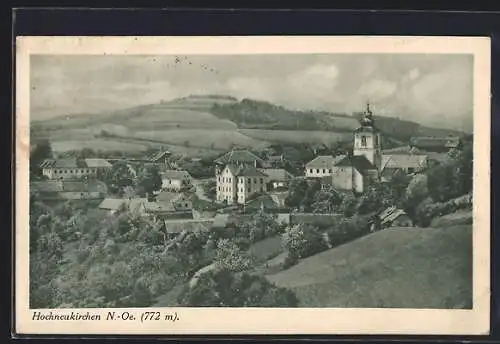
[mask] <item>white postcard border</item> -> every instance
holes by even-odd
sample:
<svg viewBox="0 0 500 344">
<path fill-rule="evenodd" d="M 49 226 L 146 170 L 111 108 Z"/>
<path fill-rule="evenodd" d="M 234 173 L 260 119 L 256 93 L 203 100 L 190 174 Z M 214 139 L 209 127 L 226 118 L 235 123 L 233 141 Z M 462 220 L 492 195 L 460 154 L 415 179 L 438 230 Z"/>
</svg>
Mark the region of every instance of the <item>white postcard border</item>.
<svg viewBox="0 0 500 344">
<path fill-rule="evenodd" d="M 485 334 L 489 333 L 490 299 L 490 75 L 490 39 L 486 37 L 447 37 L 331 36 L 165 37 L 62 37 L 18 37 L 16 41 L 16 174 L 15 282 L 15 331 L 19 334 L 163 334 L 370 334 L 403 334 L 462 335 Z M 101 321 L 55 321 L 33 320 L 35 312 L 29 309 L 29 135 L 29 57 L 33 54 L 75 55 L 88 54 L 168 55 L 213 54 L 279 54 L 329 53 L 387 53 L 396 54 L 419 53 L 474 54 L 474 145 L 473 306 L 473 310 L 373 309 L 292 308 L 288 309 L 248 308 L 174 308 L 88 309 L 35 310 L 44 314 L 67 314 L 73 313 L 101 315 Z M 153 311 L 178 315 L 178 321 L 140 321 L 141 313 Z M 134 315 L 138 319 L 117 321 L 104 320 L 109 311 Z"/>
</svg>

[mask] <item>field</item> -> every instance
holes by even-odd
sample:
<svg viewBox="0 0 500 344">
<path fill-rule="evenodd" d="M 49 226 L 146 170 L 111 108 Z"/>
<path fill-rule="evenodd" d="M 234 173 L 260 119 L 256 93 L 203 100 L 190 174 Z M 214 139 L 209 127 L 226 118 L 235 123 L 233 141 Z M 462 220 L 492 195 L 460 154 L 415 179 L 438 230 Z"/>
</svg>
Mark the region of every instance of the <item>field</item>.
<svg viewBox="0 0 500 344">
<path fill-rule="evenodd" d="M 225 130 L 213 129 L 209 130 L 197 129 L 176 129 L 170 130 L 139 131 L 133 134 L 133 137 L 157 140 L 171 144 L 216 149 L 228 149 L 233 145 L 247 147 L 252 147 L 253 149 L 264 148 L 267 144 L 267 142 L 260 140 L 256 140 L 242 134 L 234 130 Z"/>
<path fill-rule="evenodd" d="M 275 130 L 253 129 L 240 129 L 239 131 L 243 134 L 254 139 L 272 142 L 279 142 L 300 143 L 304 142 L 313 143 L 320 143 L 329 144 L 352 138 L 352 133 L 321 131 L 310 131 L 288 130 Z"/>
<path fill-rule="evenodd" d="M 404 229 L 396 228 L 375 233 L 352 242 L 305 259 L 289 269 L 267 277 L 279 286 L 292 289 L 297 295 L 302 307 L 401 308 L 472 308 L 472 230 L 469 224 L 459 226 L 421 229 L 417 228 Z"/>
</svg>

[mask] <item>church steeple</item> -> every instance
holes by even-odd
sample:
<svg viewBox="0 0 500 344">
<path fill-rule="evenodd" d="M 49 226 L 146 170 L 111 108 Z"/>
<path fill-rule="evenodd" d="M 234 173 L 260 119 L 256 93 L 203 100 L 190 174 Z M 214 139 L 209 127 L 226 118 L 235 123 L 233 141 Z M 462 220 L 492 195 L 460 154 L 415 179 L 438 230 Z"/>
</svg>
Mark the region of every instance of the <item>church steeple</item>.
<svg viewBox="0 0 500 344">
<path fill-rule="evenodd" d="M 373 115 L 369 102 L 366 103 L 366 109 L 363 113 L 360 121 L 362 126 L 355 130 L 354 135 L 354 144 L 353 155 L 358 156 L 363 155 L 376 167 L 380 170 L 381 164 L 381 140 L 380 133 L 375 126 Z"/>
</svg>

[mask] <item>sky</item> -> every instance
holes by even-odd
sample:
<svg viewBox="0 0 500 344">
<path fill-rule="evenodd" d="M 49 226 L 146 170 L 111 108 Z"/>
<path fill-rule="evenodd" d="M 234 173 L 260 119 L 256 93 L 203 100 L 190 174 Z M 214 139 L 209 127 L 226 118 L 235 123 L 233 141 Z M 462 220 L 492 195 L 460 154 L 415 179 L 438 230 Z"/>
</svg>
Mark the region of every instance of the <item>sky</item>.
<svg viewBox="0 0 500 344">
<path fill-rule="evenodd" d="M 74 114 L 105 113 L 138 105 L 157 103 L 192 94 L 217 94 L 268 101 L 293 109 L 312 110 L 322 110 L 340 113 L 350 113 L 363 110 L 366 102 L 370 101 L 373 111 L 377 114 L 411 120 L 428 125 L 464 130 L 470 129 L 472 125 L 473 83 L 472 63 L 474 58 L 470 55 L 414 54 L 329 54 L 271 55 L 262 54 L 258 55 L 198 55 L 180 56 L 181 62 L 175 63 L 176 55 L 153 56 L 127 56 L 105 55 L 85 56 L 71 55 L 61 56 L 39 55 L 31 56 L 30 93 L 31 118 L 35 120 Z"/>
</svg>

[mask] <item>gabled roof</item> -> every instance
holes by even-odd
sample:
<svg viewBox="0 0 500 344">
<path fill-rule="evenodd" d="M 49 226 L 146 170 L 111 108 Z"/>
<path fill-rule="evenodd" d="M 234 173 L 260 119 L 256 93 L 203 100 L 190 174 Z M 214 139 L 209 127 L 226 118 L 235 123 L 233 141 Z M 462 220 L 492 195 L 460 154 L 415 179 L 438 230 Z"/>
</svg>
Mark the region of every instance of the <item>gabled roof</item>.
<svg viewBox="0 0 500 344">
<path fill-rule="evenodd" d="M 30 182 L 30 188 L 36 191 L 44 193 L 45 192 L 98 192 L 105 193 L 107 190 L 105 184 L 99 181 L 73 181 L 51 180 L 44 181 Z"/>
<path fill-rule="evenodd" d="M 99 158 L 87 158 L 86 160 L 85 158 L 85 162 L 87 166 L 87 167 L 94 168 L 108 168 L 113 166 L 107 161 L 107 160 Z"/>
<path fill-rule="evenodd" d="M 330 155 L 326 156 L 318 156 L 304 166 L 308 168 L 331 168 L 334 164 L 335 159 L 333 156 Z"/>
<path fill-rule="evenodd" d="M 42 161 L 41 167 L 46 168 L 74 168 L 85 167 L 82 161 L 79 161 L 75 158 L 64 158 L 62 159 L 48 159 L 43 162 Z"/>
<path fill-rule="evenodd" d="M 460 142 L 460 138 L 455 136 L 443 137 L 428 137 L 423 136 L 419 137 L 412 137 L 410 141 L 410 145 L 420 148 L 455 148 L 459 146 Z"/>
<path fill-rule="evenodd" d="M 212 219 L 195 219 L 197 220 L 189 219 L 178 219 L 174 220 L 165 220 L 164 222 L 166 231 L 169 233 L 180 233 L 186 231 L 186 232 L 205 231 L 209 230 L 211 228 L 213 221 Z"/>
<path fill-rule="evenodd" d="M 260 169 L 261 173 L 262 172 L 268 176 L 270 180 L 275 181 L 284 181 L 289 179 L 293 177 L 289 172 L 283 169 Z"/>
<path fill-rule="evenodd" d="M 156 202 L 161 203 L 174 203 L 179 201 L 183 199 L 188 199 L 188 197 L 182 193 L 178 193 L 162 191 L 156 197 Z"/>
<path fill-rule="evenodd" d="M 336 165 L 339 161 L 343 160 L 346 156 L 347 155 L 338 155 L 336 156 L 319 156 L 314 159 L 305 166 L 308 168 L 330 168 Z"/>
<path fill-rule="evenodd" d="M 167 156 L 171 155 L 171 152 L 167 151 L 160 151 L 154 155 L 148 160 L 152 161 L 156 161 L 163 158 L 167 157 Z"/>
<path fill-rule="evenodd" d="M 179 180 L 190 178 L 190 176 L 188 172 L 184 170 L 167 170 L 160 173 L 162 179 L 166 179 Z"/>
<path fill-rule="evenodd" d="M 368 161 L 364 155 L 356 155 L 352 156 L 347 156 L 337 163 L 336 162 L 335 166 L 348 166 L 352 167 L 356 169 L 360 172 L 362 172 L 370 170 L 376 170 L 376 168 L 369 160 Z"/>
<path fill-rule="evenodd" d="M 232 163 L 252 163 L 252 164 L 256 161 L 262 164 L 263 160 L 254 154 L 247 150 L 234 150 L 227 153 L 215 160 L 216 163 L 221 163 L 225 164 Z"/>
<path fill-rule="evenodd" d="M 401 209 L 396 209 L 384 218 L 382 218 L 381 224 L 383 224 L 394 221 L 395 220 L 400 216 L 405 215 L 407 215 L 405 211 Z"/>
<path fill-rule="evenodd" d="M 99 206 L 99 209 L 110 210 L 117 211 L 123 204 L 127 207 L 129 211 L 135 211 L 140 210 L 140 207 L 143 207 L 145 202 L 146 204 L 148 199 L 142 198 L 123 199 L 119 198 L 105 198 Z"/>
<path fill-rule="evenodd" d="M 382 169 L 389 168 L 420 168 L 424 167 L 428 157 L 427 155 L 402 154 L 392 154 L 388 155 L 382 155 Z"/>
<path fill-rule="evenodd" d="M 239 166 L 234 164 L 229 164 L 227 165 L 226 165 L 224 169 L 229 169 L 229 171 L 230 171 L 232 175 L 236 175 L 239 169 Z"/>
<path fill-rule="evenodd" d="M 236 172 L 236 176 L 241 177 L 267 177 L 267 175 L 259 170 L 253 166 L 248 165 L 244 165 L 239 167 L 238 171 Z"/>
</svg>

